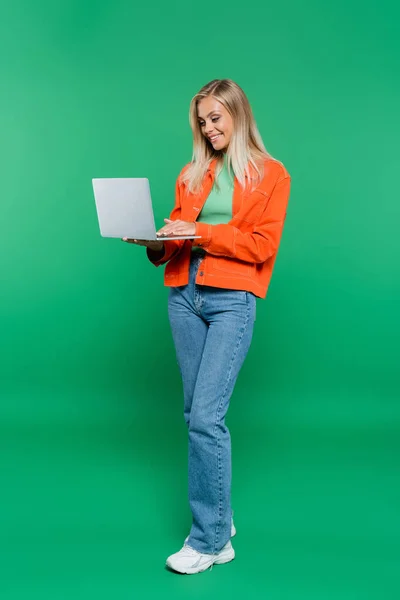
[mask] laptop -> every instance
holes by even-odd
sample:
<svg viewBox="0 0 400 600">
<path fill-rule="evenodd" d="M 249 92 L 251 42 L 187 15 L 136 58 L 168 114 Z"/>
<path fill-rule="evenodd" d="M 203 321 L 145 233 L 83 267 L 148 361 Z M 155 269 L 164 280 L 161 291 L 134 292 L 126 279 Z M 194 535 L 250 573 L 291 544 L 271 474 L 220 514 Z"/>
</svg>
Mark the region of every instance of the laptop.
<svg viewBox="0 0 400 600">
<path fill-rule="evenodd" d="M 92 181 L 100 232 L 103 237 L 136 239 L 146 241 L 186 239 L 194 239 L 202 236 L 157 236 L 148 178 L 93 178 Z"/>
</svg>

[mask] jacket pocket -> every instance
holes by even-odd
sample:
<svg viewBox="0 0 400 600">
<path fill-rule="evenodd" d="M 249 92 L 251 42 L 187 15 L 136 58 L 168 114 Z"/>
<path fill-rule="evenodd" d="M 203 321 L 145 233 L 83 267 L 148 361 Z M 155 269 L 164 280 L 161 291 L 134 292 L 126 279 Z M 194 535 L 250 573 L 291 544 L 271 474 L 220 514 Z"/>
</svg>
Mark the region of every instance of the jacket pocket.
<svg viewBox="0 0 400 600">
<path fill-rule="evenodd" d="M 212 266 L 215 271 L 220 271 L 222 276 L 229 276 L 229 274 L 236 275 L 248 276 L 252 273 L 252 269 L 253 265 L 250 263 L 236 259 L 237 258 L 221 257 L 223 256 L 218 257 L 212 256 Z"/>
<path fill-rule="evenodd" d="M 235 216 L 236 219 L 242 221 L 253 224 L 258 221 L 268 202 L 268 196 L 263 192 L 259 191 L 250 196 L 244 201 L 242 206 L 238 213 Z"/>
</svg>

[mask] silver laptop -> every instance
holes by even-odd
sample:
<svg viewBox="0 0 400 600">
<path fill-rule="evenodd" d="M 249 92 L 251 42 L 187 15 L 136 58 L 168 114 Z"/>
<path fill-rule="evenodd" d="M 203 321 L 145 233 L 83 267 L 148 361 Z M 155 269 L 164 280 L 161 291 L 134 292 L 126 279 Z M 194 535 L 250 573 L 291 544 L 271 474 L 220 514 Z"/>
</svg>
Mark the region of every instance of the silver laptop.
<svg viewBox="0 0 400 600">
<path fill-rule="evenodd" d="M 92 181 L 100 230 L 102 237 L 137 239 L 149 241 L 158 240 L 189 239 L 198 238 L 202 236 L 157 236 L 151 198 L 149 180 L 145 178 L 94 178 Z"/>
</svg>

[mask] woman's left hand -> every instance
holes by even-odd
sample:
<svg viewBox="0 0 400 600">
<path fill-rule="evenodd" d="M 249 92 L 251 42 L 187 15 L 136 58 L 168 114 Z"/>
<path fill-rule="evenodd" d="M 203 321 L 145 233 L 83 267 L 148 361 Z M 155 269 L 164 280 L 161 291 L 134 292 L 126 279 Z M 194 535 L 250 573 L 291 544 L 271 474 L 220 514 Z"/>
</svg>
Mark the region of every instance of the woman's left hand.
<svg viewBox="0 0 400 600">
<path fill-rule="evenodd" d="M 196 224 L 193 222 L 189 222 L 178 220 L 173 221 L 169 219 L 163 219 L 167 224 L 160 229 L 157 233 L 158 236 L 175 236 L 190 236 L 195 235 L 196 228 Z"/>
</svg>

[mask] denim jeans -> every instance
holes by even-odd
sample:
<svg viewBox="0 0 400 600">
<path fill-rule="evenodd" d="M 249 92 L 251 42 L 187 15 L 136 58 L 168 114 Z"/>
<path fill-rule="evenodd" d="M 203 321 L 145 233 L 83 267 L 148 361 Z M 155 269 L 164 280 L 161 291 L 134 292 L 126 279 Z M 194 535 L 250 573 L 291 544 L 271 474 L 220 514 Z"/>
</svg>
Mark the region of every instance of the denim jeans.
<svg viewBox="0 0 400 600">
<path fill-rule="evenodd" d="M 189 442 L 188 455 L 188 480 L 189 502 L 193 519 L 187 544 L 200 552 L 213 554 L 218 553 L 230 538 L 232 509 L 231 504 L 231 438 L 225 419 L 236 380 L 251 343 L 256 310 L 256 298 L 251 292 L 196 285 L 195 278 L 203 255 L 192 251 L 189 282 L 186 286 L 171 287 L 168 299 L 168 312 L 179 369 L 182 377 L 184 401 L 184 418 L 188 427 Z"/>
</svg>

